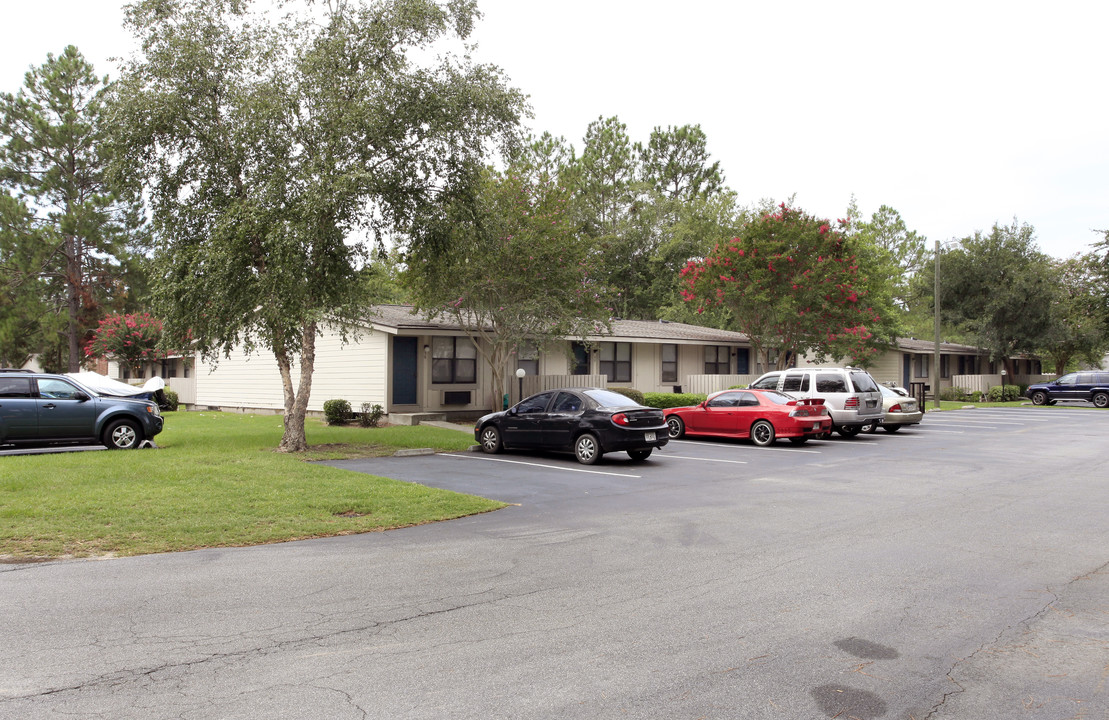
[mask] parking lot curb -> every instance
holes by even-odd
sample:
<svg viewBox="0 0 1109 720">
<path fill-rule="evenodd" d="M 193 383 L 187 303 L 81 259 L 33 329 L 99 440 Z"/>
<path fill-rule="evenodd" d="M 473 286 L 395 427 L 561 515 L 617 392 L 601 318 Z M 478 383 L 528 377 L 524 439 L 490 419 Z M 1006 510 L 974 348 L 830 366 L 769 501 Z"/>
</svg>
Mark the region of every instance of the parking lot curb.
<svg viewBox="0 0 1109 720">
<path fill-rule="evenodd" d="M 433 455 L 436 451 L 431 448 L 415 448 L 411 449 L 405 449 L 399 450 L 394 453 L 394 457 L 407 457 L 412 456 Z"/>
</svg>

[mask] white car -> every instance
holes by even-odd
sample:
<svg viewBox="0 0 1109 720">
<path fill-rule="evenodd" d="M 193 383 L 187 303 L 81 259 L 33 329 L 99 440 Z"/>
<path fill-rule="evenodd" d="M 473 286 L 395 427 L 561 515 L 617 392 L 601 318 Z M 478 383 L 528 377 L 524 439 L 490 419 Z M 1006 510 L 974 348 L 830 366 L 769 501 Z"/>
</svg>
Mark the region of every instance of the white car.
<svg viewBox="0 0 1109 720">
<path fill-rule="evenodd" d="M 877 383 L 867 371 L 858 368 L 818 367 L 804 367 L 766 373 L 749 386 L 753 389 L 774 389 L 796 398 L 823 398 L 833 422 L 833 429 L 843 437 L 851 438 L 873 423 L 881 423 L 883 418 L 882 397 Z"/>
</svg>

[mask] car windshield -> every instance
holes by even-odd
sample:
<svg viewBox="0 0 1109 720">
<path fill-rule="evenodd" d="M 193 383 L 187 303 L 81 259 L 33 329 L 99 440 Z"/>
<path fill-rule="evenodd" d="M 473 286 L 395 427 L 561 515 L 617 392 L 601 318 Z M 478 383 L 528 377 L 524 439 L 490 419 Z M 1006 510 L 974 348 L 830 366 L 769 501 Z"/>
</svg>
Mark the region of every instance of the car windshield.
<svg viewBox="0 0 1109 720">
<path fill-rule="evenodd" d="M 583 393 L 603 407 L 637 406 L 638 403 L 627 397 L 621 394 L 607 390 L 590 390 Z"/>
<path fill-rule="evenodd" d="M 795 400 L 790 396 L 775 390 L 769 390 L 760 392 L 761 396 L 777 404 L 787 404 Z"/>
<path fill-rule="evenodd" d="M 879 389 L 876 384 L 869 374 L 865 372 L 851 372 L 851 378 L 857 392 L 875 392 Z"/>
<path fill-rule="evenodd" d="M 892 389 L 885 386 L 879 386 L 878 390 L 879 389 L 884 397 L 908 397 Z"/>
</svg>

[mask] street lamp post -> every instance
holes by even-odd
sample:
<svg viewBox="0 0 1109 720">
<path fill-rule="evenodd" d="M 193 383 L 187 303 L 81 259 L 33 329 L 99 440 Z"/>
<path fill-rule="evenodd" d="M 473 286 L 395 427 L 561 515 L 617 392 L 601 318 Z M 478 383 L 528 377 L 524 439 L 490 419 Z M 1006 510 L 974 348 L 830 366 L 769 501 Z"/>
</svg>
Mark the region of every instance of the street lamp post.
<svg viewBox="0 0 1109 720">
<path fill-rule="evenodd" d="M 940 408 L 940 339 L 940 254 L 941 250 L 940 241 L 936 239 L 935 243 L 934 292 L 934 365 L 933 370 L 934 378 L 933 382 L 934 404 L 935 410 Z"/>
<path fill-rule="evenodd" d="M 523 379 L 526 374 L 526 370 L 522 368 L 518 368 L 515 373 L 518 380 L 518 402 L 523 399 L 522 390 L 522 383 Z"/>
</svg>

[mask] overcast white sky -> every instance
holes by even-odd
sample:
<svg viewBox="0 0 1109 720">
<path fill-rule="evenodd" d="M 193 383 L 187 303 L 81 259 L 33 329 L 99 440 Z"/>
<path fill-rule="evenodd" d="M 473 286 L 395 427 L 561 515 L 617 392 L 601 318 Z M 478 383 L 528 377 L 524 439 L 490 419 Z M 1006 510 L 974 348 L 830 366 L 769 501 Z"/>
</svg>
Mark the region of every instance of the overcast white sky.
<svg viewBox="0 0 1109 720">
<path fill-rule="evenodd" d="M 1100 238 L 1093 229 L 1109 229 L 1109 100 L 1104 32 L 1109 25 L 1109 3 L 1098 0 L 1043 2 L 834 2 L 811 0 L 792 2 L 612 0 L 478 0 L 485 16 L 475 32 L 480 60 L 501 65 L 515 85 L 529 94 L 536 114 L 531 129 L 563 136 L 579 148 L 587 125 L 599 117 L 619 116 L 634 141 L 646 141 L 653 127 L 699 123 L 708 135 L 709 149 L 744 204 L 796 194 L 797 205 L 819 216 L 842 217 L 853 193 L 866 216 L 885 203 L 899 210 L 910 228 L 941 242 L 1016 219 L 1034 225 L 1041 249 L 1059 258 L 1086 251 Z M 127 51 L 120 0 L 0 0 L 6 33 L 0 48 L 0 90 L 15 93 L 27 68 L 75 43 L 101 74 L 117 74 L 107 58 Z"/>
</svg>

